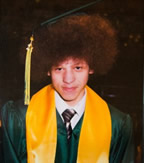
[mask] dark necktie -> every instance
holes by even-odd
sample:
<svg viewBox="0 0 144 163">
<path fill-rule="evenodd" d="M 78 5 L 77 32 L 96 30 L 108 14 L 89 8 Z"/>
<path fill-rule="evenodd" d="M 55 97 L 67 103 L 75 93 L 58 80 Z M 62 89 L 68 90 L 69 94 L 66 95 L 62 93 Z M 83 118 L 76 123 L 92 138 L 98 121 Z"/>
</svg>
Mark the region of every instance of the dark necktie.
<svg viewBox="0 0 144 163">
<path fill-rule="evenodd" d="M 72 133 L 72 129 L 70 121 L 75 114 L 76 112 L 75 111 L 71 109 L 70 111 L 70 109 L 66 109 L 62 114 L 62 115 L 64 119 L 65 124 L 67 131 L 67 139 L 70 139 Z"/>
</svg>

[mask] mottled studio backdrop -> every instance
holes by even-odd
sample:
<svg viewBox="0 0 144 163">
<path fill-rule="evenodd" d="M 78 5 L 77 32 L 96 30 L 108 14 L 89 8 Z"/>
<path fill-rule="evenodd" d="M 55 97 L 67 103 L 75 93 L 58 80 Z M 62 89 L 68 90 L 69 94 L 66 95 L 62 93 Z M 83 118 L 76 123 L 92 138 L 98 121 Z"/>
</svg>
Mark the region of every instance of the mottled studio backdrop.
<svg viewBox="0 0 144 163">
<path fill-rule="evenodd" d="M 118 31 L 119 43 L 119 55 L 116 63 L 111 71 L 107 75 L 98 77 L 91 82 L 91 87 L 95 89 L 102 97 L 121 110 L 131 115 L 133 120 L 136 148 L 136 163 L 142 163 L 142 90 L 142 66 L 144 58 L 144 44 L 143 40 L 144 30 L 144 0 L 104 0 L 81 11 L 90 14 L 98 13 L 110 19 L 112 23 Z M 6 101 L 11 99 L 15 100 L 23 98 L 24 78 L 24 65 L 20 63 L 19 54 L 23 51 L 20 49 L 28 47 L 27 46 L 32 29 L 40 23 L 52 17 L 56 16 L 74 8 L 80 7 L 80 6 L 92 1 L 89 0 L 50 0 L 52 1 L 44 0 L 1 0 L 0 3 L 0 106 L 2 106 Z M 37 84 L 33 83 L 32 88 L 32 93 L 38 90 L 46 84 L 44 80 Z"/>
</svg>

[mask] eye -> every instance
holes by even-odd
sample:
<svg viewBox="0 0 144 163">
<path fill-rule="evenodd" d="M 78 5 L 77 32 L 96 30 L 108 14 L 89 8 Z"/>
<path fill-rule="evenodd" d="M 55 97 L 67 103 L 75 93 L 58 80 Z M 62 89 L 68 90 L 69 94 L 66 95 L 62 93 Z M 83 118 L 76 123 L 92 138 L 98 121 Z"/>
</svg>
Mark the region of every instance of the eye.
<svg viewBox="0 0 144 163">
<path fill-rule="evenodd" d="M 62 68 L 60 67 L 55 68 L 56 71 L 62 71 Z"/>
<path fill-rule="evenodd" d="M 80 66 L 76 66 L 75 69 L 77 70 L 81 70 L 83 68 Z"/>
</svg>

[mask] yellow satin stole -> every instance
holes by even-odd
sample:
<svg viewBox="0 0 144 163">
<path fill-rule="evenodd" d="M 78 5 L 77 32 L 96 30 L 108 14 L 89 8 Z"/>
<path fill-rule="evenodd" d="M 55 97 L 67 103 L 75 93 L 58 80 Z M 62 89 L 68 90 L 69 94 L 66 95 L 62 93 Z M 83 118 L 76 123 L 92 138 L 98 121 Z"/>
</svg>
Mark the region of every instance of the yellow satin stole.
<svg viewBox="0 0 144 163">
<path fill-rule="evenodd" d="M 26 116 L 26 129 L 27 151 L 27 157 L 28 163 L 54 163 L 55 159 L 57 139 L 57 131 L 56 112 L 55 103 L 54 90 L 50 84 L 42 89 L 37 93 L 33 96 L 28 108 Z M 93 90 L 86 86 L 87 91 L 86 106 L 82 125 L 79 142 L 78 148 L 77 163 L 108 163 L 109 154 L 111 138 L 111 131 L 112 133 L 111 124 L 111 119 L 109 110 L 107 105 L 105 101 L 100 98 Z"/>
</svg>

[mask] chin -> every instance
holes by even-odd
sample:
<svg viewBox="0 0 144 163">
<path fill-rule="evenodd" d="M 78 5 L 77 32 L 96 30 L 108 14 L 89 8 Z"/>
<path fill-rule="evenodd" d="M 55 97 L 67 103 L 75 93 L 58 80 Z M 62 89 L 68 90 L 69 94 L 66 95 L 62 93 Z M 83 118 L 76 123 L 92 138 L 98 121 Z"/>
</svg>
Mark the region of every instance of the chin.
<svg viewBox="0 0 144 163">
<path fill-rule="evenodd" d="M 75 97 L 62 97 L 64 101 L 70 102 L 71 101 L 75 100 Z"/>
</svg>

